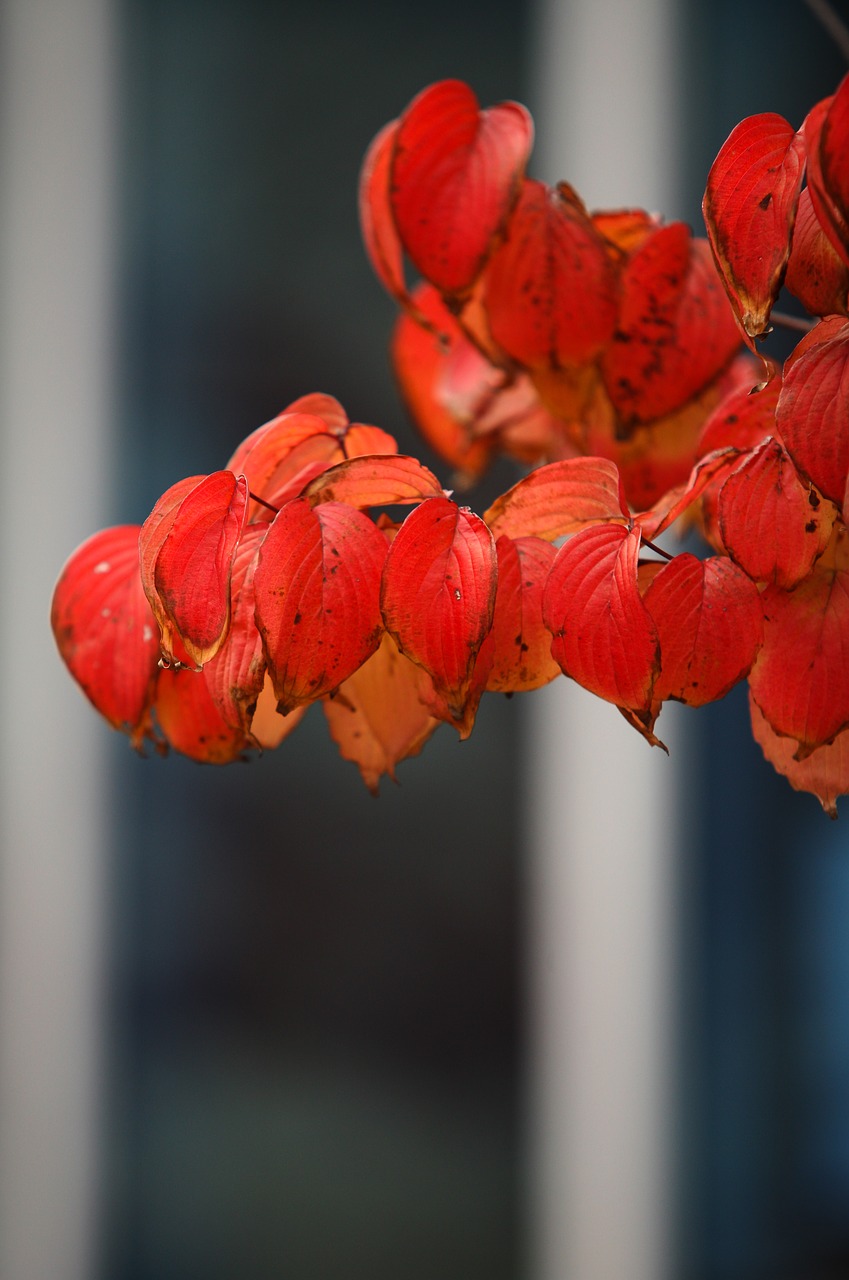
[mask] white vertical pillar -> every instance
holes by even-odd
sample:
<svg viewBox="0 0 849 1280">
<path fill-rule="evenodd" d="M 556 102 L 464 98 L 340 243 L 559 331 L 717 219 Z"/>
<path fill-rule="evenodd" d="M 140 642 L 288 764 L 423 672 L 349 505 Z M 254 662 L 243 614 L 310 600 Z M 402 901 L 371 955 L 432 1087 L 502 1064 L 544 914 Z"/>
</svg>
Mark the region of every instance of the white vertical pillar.
<svg viewBox="0 0 849 1280">
<path fill-rule="evenodd" d="M 73 546 L 103 523 L 112 366 L 110 305 L 112 254 L 112 57 L 109 0 L 0 0 L 0 602 L 0 1207 L 0 1275 L 6 1280 L 90 1280 L 94 1273 L 101 1054 L 103 819 L 106 783 L 101 756 L 103 730 L 62 667 L 48 628 L 53 581 Z"/>
<path fill-rule="evenodd" d="M 673 750 L 672 760 L 649 748 L 615 711 L 564 679 L 534 697 L 528 729 L 526 796 L 531 857 L 529 908 L 530 968 L 530 1138 L 528 1207 L 532 1280 L 662 1280 L 669 1270 L 671 1245 L 669 1120 L 672 1101 L 672 942 L 676 801 L 681 755 L 675 712 L 665 711 L 657 730 Z M 534 81 L 538 144 L 533 171 L 549 181 L 565 178 L 593 208 L 641 205 L 653 210 L 672 209 L 676 67 L 675 0 L 537 0 Z"/>
</svg>

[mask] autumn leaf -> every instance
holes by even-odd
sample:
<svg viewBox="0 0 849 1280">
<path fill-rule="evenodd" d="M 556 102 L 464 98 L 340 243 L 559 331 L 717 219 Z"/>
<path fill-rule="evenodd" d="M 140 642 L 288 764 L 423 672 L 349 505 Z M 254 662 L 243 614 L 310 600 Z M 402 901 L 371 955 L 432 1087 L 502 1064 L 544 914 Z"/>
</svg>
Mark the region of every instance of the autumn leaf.
<svg viewBox="0 0 849 1280">
<path fill-rule="evenodd" d="M 790 243 L 805 166 L 804 138 L 782 117 L 774 113 L 764 113 L 749 117 L 737 125 L 723 145 L 709 173 L 702 207 L 711 245 L 727 291 L 744 330 L 751 340 L 768 328 L 770 314 L 782 284 L 790 250 Z"/>
<path fill-rule="evenodd" d="M 766 587 L 761 595 L 765 618 L 764 644 L 749 679 L 752 696 L 776 733 L 797 741 L 796 759 L 803 759 L 817 748 L 832 741 L 849 722 L 849 644 L 849 535 L 841 525 L 836 525 L 832 542 L 815 567 L 813 573 L 790 592 L 773 585 Z"/>
<path fill-rule="evenodd" d="M 814 211 L 809 188 L 805 188 L 801 193 L 785 281 L 786 286 L 811 314 L 822 316 L 838 314 L 849 315 L 849 268 L 836 252 Z"/>
<path fill-rule="evenodd" d="M 385 625 L 402 652 L 428 672 L 438 693 L 445 698 L 452 718 L 462 719 L 477 655 L 492 623 L 497 583 L 497 562 L 494 540 L 484 521 L 446 498 L 430 498 L 412 511 L 400 528 L 387 555 L 381 591 L 381 606 Z"/>
<path fill-rule="evenodd" d="M 753 736 L 760 746 L 767 761 L 786 778 L 794 789 L 811 793 L 816 796 L 827 815 L 833 819 L 837 818 L 837 798 L 849 792 L 849 731 L 840 732 L 831 743 L 818 748 L 801 760 L 796 759 L 795 755 L 798 745 L 793 739 L 778 735 L 773 729 L 750 694 L 749 700 Z"/>
<path fill-rule="evenodd" d="M 809 343 L 804 352 L 786 365 L 783 384 L 776 410 L 776 422 L 787 450 L 796 465 L 826 497 L 842 508 L 849 469 L 849 323 L 842 324 L 834 331 L 832 320 L 821 321 L 808 337 Z M 816 341 L 817 331 L 822 327 L 829 335 L 825 341 Z"/>
<path fill-rule="evenodd" d="M 549 574 L 543 597 L 543 618 L 553 637 L 552 654 L 564 672 L 596 695 L 647 718 L 650 714 L 654 682 L 659 669 L 660 652 L 656 626 L 640 595 L 637 579 L 640 533 L 615 524 L 590 527 L 576 534 L 560 549 Z"/>
<path fill-rule="evenodd" d="M 155 568 L 159 553 L 172 528 L 183 500 L 205 477 L 193 476 L 175 483 L 158 499 L 149 515 L 140 529 L 138 541 L 138 559 L 142 586 L 156 621 L 159 630 L 161 655 L 166 662 L 176 662 L 182 665 L 193 665 L 192 659 L 186 651 L 161 599 L 155 584 Z"/>
<path fill-rule="evenodd" d="M 718 497 L 719 528 L 724 546 L 732 558 L 755 581 L 772 582 L 790 590 L 809 575 L 817 558 L 828 544 L 837 513 L 833 505 L 824 501 L 810 483 L 804 483 L 786 451 L 779 442 L 770 437 L 745 458 L 723 484 Z"/>
<path fill-rule="evenodd" d="M 325 696 L 347 679 L 377 649 L 382 629 L 379 607 L 379 586 L 387 546 L 385 536 L 368 517 L 347 504 L 331 502 L 312 507 L 306 499 L 287 502 L 274 519 L 261 545 L 253 580 L 257 623 L 275 690 L 282 712 Z"/>
<path fill-rule="evenodd" d="M 503 534 L 497 539 L 498 581 L 493 622 L 489 637 L 493 650 L 486 686 L 488 690 L 509 693 L 530 690 L 544 686 L 559 674 L 558 664 L 551 655 L 551 636 L 543 624 L 542 607 L 543 591 L 556 551 L 551 543 L 536 537 L 511 538 Z"/>
<path fill-rule="evenodd" d="M 530 535 L 551 540 L 603 521 L 622 523 L 629 519 L 616 465 L 608 460 L 590 457 L 566 459 L 537 468 L 497 499 L 484 514 L 484 519 L 495 537 L 505 534 L 512 537 Z"/>
<path fill-rule="evenodd" d="M 749 673 L 763 639 L 763 612 L 758 591 L 751 579 L 727 559 L 714 557 L 701 561 L 689 553 L 681 553 L 658 570 L 642 599 L 656 626 L 661 655 L 661 669 L 652 693 L 656 703 L 671 698 L 698 707 L 719 699 Z"/>
<path fill-rule="evenodd" d="M 159 655 L 159 631 L 142 588 L 138 560 L 139 525 L 124 525 L 102 530 L 85 541 L 66 562 L 54 590 L 50 621 L 62 660 L 91 702 L 113 727 L 129 733 L 138 746 L 145 735 L 148 709 L 153 693 Z"/>
<path fill-rule="evenodd" d="M 470 86 L 456 80 L 445 80 L 421 91 L 401 116 L 393 139 L 388 196 L 402 245 L 420 274 L 446 295 L 464 294 L 476 280 L 515 203 L 533 139 L 533 128 L 529 112 L 517 103 L 505 102 L 482 112 Z"/>
<path fill-rule="evenodd" d="M 492 336 L 504 351 L 527 368 L 549 369 L 588 362 L 600 354 L 614 332 L 619 302 L 618 273 L 605 248 L 605 244 L 574 192 L 564 184 L 554 190 L 539 182 L 526 179 L 519 202 L 511 215 L 506 242 L 492 255 L 485 277 L 485 303 Z"/>
<path fill-rule="evenodd" d="M 308 485 L 303 495 L 312 505 L 329 501 L 344 502 L 361 509 L 390 505 L 410 505 L 428 497 L 442 496 L 442 487 L 432 472 L 417 460 L 405 455 L 390 454 L 358 456 L 329 468 Z"/>
<path fill-rule="evenodd" d="M 816 104 L 808 114 L 803 127 L 807 157 L 808 186 L 814 210 L 822 228 L 840 259 L 849 267 L 849 172 L 846 161 L 846 153 L 849 146 L 849 75 L 842 82 L 835 95 Z"/>
<path fill-rule="evenodd" d="M 184 669 L 170 668 L 161 671 L 157 682 L 156 703 L 156 715 L 159 726 L 168 744 L 175 750 L 199 763 L 223 765 L 240 758 L 249 744 L 241 730 L 227 723 L 216 706 L 202 674 Z"/>
<path fill-rule="evenodd" d="M 255 620 L 255 601 L 253 582 L 258 550 L 269 528 L 268 524 L 255 524 L 246 528 L 234 556 L 231 579 L 231 624 L 226 639 L 216 654 L 204 667 L 204 676 L 214 703 L 225 720 L 246 735 L 251 734 L 253 715 L 266 677 L 266 662 Z"/>
</svg>

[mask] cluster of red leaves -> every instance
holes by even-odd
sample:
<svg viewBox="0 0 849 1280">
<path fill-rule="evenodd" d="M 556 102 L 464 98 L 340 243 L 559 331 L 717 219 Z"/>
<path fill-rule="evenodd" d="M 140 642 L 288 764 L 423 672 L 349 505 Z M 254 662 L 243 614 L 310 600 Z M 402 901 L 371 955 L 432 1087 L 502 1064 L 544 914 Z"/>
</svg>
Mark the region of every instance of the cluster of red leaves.
<svg viewBox="0 0 849 1280">
<path fill-rule="evenodd" d="M 703 706 L 749 676 L 755 736 L 776 768 L 835 814 L 836 797 L 849 789 L 849 692 L 842 646 L 849 634 L 849 538 L 847 534 L 849 327 L 847 323 L 849 91 L 845 84 L 776 160 L 774 116 L 762 131 L 744 121 L 712 169 L 705 205 L 718 274 L 707 243 L 637 210 L 589 214 L 570 187 L 547 188 L 524 176 L 533 130 L 525 108 L 509 102 L 482 112 L 468 86 L 450 80 L 427 89 L 375 139 L 364 163 L 360 200 L 365 241 L 379 277 L 403 307 L 392 348 L 401 387 L 426 437 L 461 474 L 474 477 L 497 449 L 538 465 L 479 517 L 453 501 L 432 473 L 378 428 L 353 423 L 328 395 L 307 395 L 243 441 L 223 471 L 182 481 L 162 496 L 144 525 L 105 530 L 74 552 L 56 587 L 52 622 L 61 654 L 96 707 L 140 747 L 147 739 L 215 764 L 279 743 L 312 703 L 320 701 L 342 755 L 357 763 L 369 787 L 420 748 L 441 720 L 468 736 L 483 692 L 534 690 L 563 672 L 615 706 L 650 742 L 664 700 Z M 739 351 L 738 319 L 749 336 L 765 327 L 789 257 L 797 294 L 822 321 L 756 389 L 757 366 Z M 682 517 L 698 522 L 715 555 L 647 558 L 643 549 Z M 805 158 L 820 237 L 804 232 L 800 192 Z M 827 273 L 824 237 L 839 263 L 840 278 Z M 424 280 L 407 288 L 404 255 Z M 413 508 L 400 524 L 390 515 L 399 505 Z"/>
</svg>

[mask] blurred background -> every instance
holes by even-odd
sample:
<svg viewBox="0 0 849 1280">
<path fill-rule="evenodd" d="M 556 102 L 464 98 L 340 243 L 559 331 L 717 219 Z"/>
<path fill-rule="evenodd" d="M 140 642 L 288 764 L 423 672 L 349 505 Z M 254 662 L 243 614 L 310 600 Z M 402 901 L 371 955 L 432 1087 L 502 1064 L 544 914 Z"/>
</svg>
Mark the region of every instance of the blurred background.
<svg viewBox="0 0 849 1280">
<path fill-rule="evenodd" d="M 355 214 L 358 167 L 372 135 L 424 85 L 449 75 L 469 80 L 484 104 L 518 97 L 534 110 L 539 141 L 533 173 L 573 181 L 591 205 L 643 203 L 700 226 L 699 201 L 712 157 L 742 115 L 776 109 L 797 124 L 845 71 L 834 43 L 800 0 L 568 0 L 434 0 L 425 8 L 320 0 L 0 0 L 0 322 L 2 763 L 0 873 L 0 1276 L 6 1280 L 264 1280 L 271 1277 L 439 1280 L 832 1280 L 849 1275 L 849 837 L 770 771 L 749 735 L 744 689 L 694 716 L 668 714 L 673 761 L 649 751 L 609 707 L 594 707 L 567 683 L 521 700 L 485 698 L 472 739 L 461 746 L 445 727 L 374 801 L 332 745 L 318 709 L 274 755 L 222 770 L 135 755 L 95 717 L 62 669 L 46 625 L 52 585 L 73 546 L 104 523 L 140 522 L 174 479 L 220 468 L 244 435 L 308 390 L 337 395 L 353 419 L 376 423 L 442 473 L 410 427 L 393 386 L 385 348 L 395 309 L 369 272 Z M 504 463 L 469 498 L 478 511 L 516 477 Z"/>
</svg>

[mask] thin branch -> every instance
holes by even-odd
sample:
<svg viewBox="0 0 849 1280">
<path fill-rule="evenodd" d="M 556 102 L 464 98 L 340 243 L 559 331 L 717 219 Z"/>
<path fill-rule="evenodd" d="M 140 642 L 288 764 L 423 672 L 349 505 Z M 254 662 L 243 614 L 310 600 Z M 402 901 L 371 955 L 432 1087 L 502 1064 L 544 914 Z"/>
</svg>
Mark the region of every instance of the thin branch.
<svg viewBox="0 0 849 1280">
<path fill-rule="evenodd" d="M 806 333 L 810 332 L 813 328 L 816 322 L 802 317 L 797 317 L 784 312 L 772 311 L 770 317 L 773 324 L 783 328 L 797 332 Z"/>
<path fill-rule="evenodd" d="M 804 0 L 809 8 L 834 41 L 846 62 L 849 63 L 849 29 L 832 7 L 828 0 Z"/>
<path fill-rule="evenodd" d="M 272 512 L 276 514 L 279 512 L 279 508 L 261 498 L 249 490 L 248 495 L 250 499 Z"/>
</svg>

